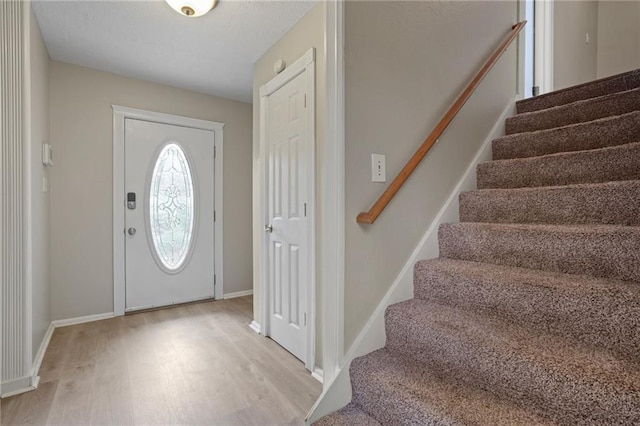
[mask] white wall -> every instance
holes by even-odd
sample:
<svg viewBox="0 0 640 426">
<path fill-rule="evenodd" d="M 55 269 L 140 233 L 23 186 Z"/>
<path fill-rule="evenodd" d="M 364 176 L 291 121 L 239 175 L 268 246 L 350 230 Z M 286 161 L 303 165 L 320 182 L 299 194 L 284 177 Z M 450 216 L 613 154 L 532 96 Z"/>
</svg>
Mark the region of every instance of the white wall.
<svg viewBox="0 0 640 426">
<path fill-rule="evenodd" d="M 573 1 L 557 0 L 554 3 L 554 79 L 554 89 L 559 89 L 597 79 L 598 49 L 598 1 L 585 1 L 577 0 Z M 589 43 L 585 42 L 587 32 L 590 39 Z"/>
<path fill-rule="evenodd" d="M 50 65 L 51 101 L 50 105 L 51 139 L 55 152 L 55 166 L 51 172 L 51 310 L 53 319 L 70 318 L 113 311 L 112 230 L 112 104 L 226 123 L 224 133 L 224 293 L 250 290 L 252 285 L 251 208 L 251 105 L 67 64 L 53 61 Z"/>
<path fill-rule="evenodd" d="M 318 255 L 316 264 L 320 266 L 320 257 L 322 242 L 322 219 L 319 215 L 320 211 L 319 202 L 322 198 L 322 160 L 324 156 L 325 132 L 325 114 L 326 66 L 324 42 L 325 18 L 325 5 L 321 2 L 312 9 L 254 64 L 253 96 L 253 195 L 254 217 L 253 223 L 254 235 L 253 239 L 254 261 L 253 275 L 254 279 L 254 318 L 257 323 L 261 322 L 262 302 L 260 293 L 259 268 L 261 251 L 260 242 L 264 232 L 264 224 L 259 214 L 260 200 L 260 159 L 259 122 L 260 113 L 259 90 L 261 86 L 271 80 L 276 75 L 273 69 L 274 62 L 279 59 L 283 59 L 287 65 L 293 63 L 312 47 L 316 49 L 316 149 L 316 228 L 317 238 L 316 251 Z M 316 330 L 316 365 L 322 366 L 322 325 L 319 315 Z M 319 268 L 316 277 L 316 310 L 317 316 L 321 311 L 321 280 Z"/>
<path fill-rule="evenodd" d="M 355 220 L 358 213 L 368 209 L 419 146 L 517 20 L 517 0 L 490 2 L 347 2 L 345 21 L 346 40 L 345 55 L 346 77 L 346 219 L 345 350 L 349 348 L 387 291 L 495 123 L 507 104 L 513 99 L 516 89 L 516 52 L 515 43 L 491 72 L 450 127 L 374 225 L 359 225 Z M 370 183 L 370 153 L 386 154 L 387 184 Z"/>
<path fill-rule="evenodd" d="M 597 77 L 601 78 L 635 69 L 640 67 L 640 1 L 600 1 L 598 5 L 598 38 Z"/>
<path fill-rule="evenodd" d="M 35 356 L 51 321 L 50 300 L 49 236 L 50 232 L 49 221 L 49 192 L 43 192 L 43 178 L 49 180 L 49 169 L 42 164 L 42 143 L 49 143 L 49 57 L 40 32 L 35 16 L 32 10 L 29 17 L 30 31 L 30 69 L 29 73 L 30 97 L 29 125 L 30 129 L 30 156 L 29 161 L 31 169 L 31 212 L 30 216 L 31 236 L 30 243 L 31 247 L 32 309 L 32 355 Z"/>
</svg>

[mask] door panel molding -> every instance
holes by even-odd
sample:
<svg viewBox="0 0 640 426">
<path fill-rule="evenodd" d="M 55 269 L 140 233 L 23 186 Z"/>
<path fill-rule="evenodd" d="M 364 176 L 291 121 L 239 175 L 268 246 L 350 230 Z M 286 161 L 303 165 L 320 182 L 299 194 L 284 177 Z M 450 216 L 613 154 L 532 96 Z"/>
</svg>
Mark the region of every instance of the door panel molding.
<svg viewBox="0 0 640 426">
<path fill-rule="evenodd" d="M 224 292 L 223 273 L 223 135 L 224 123 L 209 121 L 137 109 L 112 104 L 113 114 L 113 266 L 114 292 L 114 316 L 124 315 L 125 309 L 125 178 L 125 120 L 129 118 L 157 123 L 207 130 L 215 132 L 215 149 L 216 155 L 214 159 L 215 170 L 214 183 L 214 201 L 216 213 L 214 228 L 215 259 L 214 264 L 216 278 L 215 293 L 215 299 L 223 299 Z"/>
<path fill-rule="evenodd" d="M 309 166 L 308 170 L 307 189 L 308 196 L 307 211 L 308 216 L 307 230 L 309 238 L 308 246 L 307 308 L 306 358 L 304 361 L 306 369 L 313 373 L 315 366 L 316 306 L 316 202 L 315 151 L 316 147 L 315 130 L 315 48 L 310 48 L 304 55 L 271 80 L 260 87 L 260 133 L 259 137 L 260 153 L 260 216 L 264 224 L 268 224 L 268 172 L 266 152 L 267 152 L 267 97 L 303 73 L 306 73 L 306 107 L 307 132 L 306 136 L 309 144 L 306 161 Z M 268 279 L 268 264 L 269 242 L 268 234 L 264 233 L 261 237 L 259 264 L 260 273 L 261 323 L 259 327 L 261 335 L 270 336 L 269 315 L 270 317 Z"/>
</svg>

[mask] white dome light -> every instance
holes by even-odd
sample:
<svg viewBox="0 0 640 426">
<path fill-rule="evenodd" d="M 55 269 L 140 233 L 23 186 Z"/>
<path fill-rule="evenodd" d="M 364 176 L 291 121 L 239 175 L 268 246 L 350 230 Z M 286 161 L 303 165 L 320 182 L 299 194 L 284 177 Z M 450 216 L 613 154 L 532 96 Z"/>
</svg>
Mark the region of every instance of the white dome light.
<svg viewBox="0 0 640 426">
<path fill-rule="evenodd" d="M 198 17 L 204 15 L 216 6 L 217 0 L 165 0 L 174 10 L 181 14 L 185 16 L 192 17 Z"/>
</svg>

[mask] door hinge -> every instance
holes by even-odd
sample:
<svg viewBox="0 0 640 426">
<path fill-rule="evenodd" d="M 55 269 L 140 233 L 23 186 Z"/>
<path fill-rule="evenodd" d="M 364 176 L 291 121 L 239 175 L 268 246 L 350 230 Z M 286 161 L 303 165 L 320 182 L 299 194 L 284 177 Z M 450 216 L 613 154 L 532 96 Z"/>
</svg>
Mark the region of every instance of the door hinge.
<svg viewBox="0 0 640 426">
<path fill-rule="evenodd" d="M 304 97 L 304 108 L 308 107 L 307 106 L 307 96 L 305 92 Z"/>
<path fill-rule="evenodd" d="M 540 91 L 540 87 L 538 86 L 533 86 L 532 89 L 532 96 L 538 96 Z"/>
<path fill-rule="evenodd" d="M 306 218 L 307 214 L 307 203 L 304 203 L 304 215 Z"/>
<path fill-rule="evenodd" d="M 216 222 L 216 212 L 214 209 L 214 222 Z"/>
<path fill-rule="evenodd" d="M 217 148 L 218 147 L 214 146 L 214 159 L 216 159 L 217 155 Z"/>
<path fill-rule="evenodd" d="M 308 325 L 307 324 L 307 315 L 308 314 L 304 313 L 304 326 Z"/>
<path fill-rule="evenodd" d="M 217 281 L 217 277 L 214 273 L 214 287 L 216 285 Z"/>
</svg>

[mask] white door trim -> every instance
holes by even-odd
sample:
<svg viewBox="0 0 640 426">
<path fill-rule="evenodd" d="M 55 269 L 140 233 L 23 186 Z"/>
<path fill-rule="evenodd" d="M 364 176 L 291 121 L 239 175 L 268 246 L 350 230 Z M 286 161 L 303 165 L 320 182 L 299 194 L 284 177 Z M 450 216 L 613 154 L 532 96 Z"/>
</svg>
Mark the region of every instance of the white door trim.
<svg viewBox="0 0 640 426">
<path fill-rule="evenodd" d="M 315 205 L 315 150 L 316 146 L 315 135 L 315 49 L 311 48 L 300 58 L 271 80 L 260 87 L 260 175 L 261 179 L 260 212 L 264 225 L 268 220 L 267 197 L 268 185 L 266 151 L 267 97 L 302 73 L 306 71 L 307 115 L 307 139 L 311 147 L 307 151 L 307 162 L 310 166 L 308 170 L 308 218 L 307 227 L 309 238 L 308 242 L 309 246 L 308 261 L 309 266 L 307 284 L 307 334 L 305 366 L 307 370 L 314 371 L 315 365 L 315 328 L 316 324 L 315 313 L 316 300 L 315 287 L 316 266 Z M 261 237 L 260 276 L 260 289 L 262 310 L 261 317 L 261 334 L 269 337 L 269 295 L 267 269 L 268 238 L 266 232 Z"/>
<path fill-rule="evenodd" d="M 539 86 L 539 94 L 547 93 L 554 90 L 554 60 L 554 0 L 535 0 L 535 27 L 534 34 L 535 42 L 534 67 L 535 65 L 534 78 L 534 85 Z"/>
<path fill-rule="evenodd" d="M 322 284 L 323 364 L 323 386 L 326 391 L 332 384 L 343 366 L 344 352 L 344 296 L 345 274 L 345 104 L 344 27 L 345 1 L 326 2 L 326 27 L 325 36 L 326 58 L 326 143 L 324 149 L 324 180 L 321 211 L 323 236 L 322 247 L 322 263 L 321 268 Z"/>
<path fill-rule="evenodd" d="M 125 309 L 125 214 L 124 210 L 125 196 L 125 181 L 124 177 L 125 163 L 125 119 L 129 118 L 164 124 L 174 125 L 211 131 L 215 131 L 215 180 L 214 184 L 216 219 L 214 229 L 214 237 L 215 251 L 214 268 L 216 276 L 215 299 L 223 299 L 223 161 L 223 133 L 224 123 L 215 122 L 125 107 L 112 104 L 113 114 L 113 265 L 114 287 L 114 316 L 124 315 Z"/>
<path fill-rule="evenodd" d="M 533 96 L 533 88 L 536 84 L 534 75 L 535 73 L 535 30 L 535 5 L 538 0 L 518 0 L 518 22 L 525 20 L 527 21 L 525 28 L 520 34 L 517 41 L 518 54 L 517 65 L 517 92 L 523 100 Z"/>
</svg>

